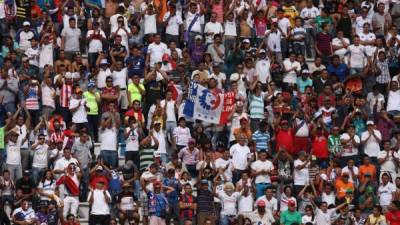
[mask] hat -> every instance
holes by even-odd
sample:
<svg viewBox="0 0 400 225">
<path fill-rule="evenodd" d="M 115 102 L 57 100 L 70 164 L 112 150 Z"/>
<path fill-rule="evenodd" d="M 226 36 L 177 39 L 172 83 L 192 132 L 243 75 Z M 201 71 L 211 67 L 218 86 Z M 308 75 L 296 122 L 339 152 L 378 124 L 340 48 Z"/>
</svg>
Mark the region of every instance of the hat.
<svg viewBox="0 0 400 225">
<path fill-rule="evenodd" d="M 248 39 L 244 39 L 243 42 L 244 43 L 250 44 L 250 40 Z"/>
<path fill-rule="evenodd" d="M 161 182 L 157 180 L 153 182 L 153 186 L 160 186 L 161 184 Z"/>
<path fill-rule="evenodd" d="M 288 200 L 287 203 L 288 206 L 296 206 L 296 202 L 293 200 Z"/>
<path fill-rule="evenodd" d="M 98 166 L 96 169 L 96 171 L 103 171 L 103 167 L 102 166 Z"/>
<path fill-rule="evenodd" d="M 25 170 L 23 173 L 23 176 L 30 176 L 30 171 L 29 170 Z"/>
<path fill-rule="evenodd" d="M 28 21 L 24 21 L 22 25 L 25 26 L 30 26 L 30 22 Z"/>
<path fill-rule="evenodd" d="M 308 69 L 304 69 L 302 72 L 302 74 L 310 74 L 310 71 Z"/>
<path fill-rule="evenodd" d="M 161 125 L 161 121 L 157 120 L 155 122 L 154 120 L 154 125 Z"/>
<path fill-rule="evenodd" d="M 163 53 L 162 60 L 163 61 L 169 61 L 170 60 L 170 56 L 169 55 L 165 53 L 164 55 Z"/>
<path fill-rule="evenodd" d="M 367 127 L 369 125 L 374 125 L 374 122 L 372 120 L 368 120 L 366 123 Z"/>
<path fill-rule="evenodd" d="M 200 35 L 196 35 L 195 38 L 195 40 L 199 40 L 197 39 L 202 40 L 202 36 Z"/>
<path fill-rule="evenodd" d="M 286 120 L 282 120 L 280 123 L 281 126 L 286 125 L 288 125 L 288 121 Z"/>
<path fill-rule="evenodd" d="M 128 182 L 124 182 L 122 185 L 122 188 L 128 188 L 132 186 L 128 183 Z"/>
<path fill-rule="evenodd" d="M 207 186 L 209 182 L 207 181 L 209 180 L 204 179 L 202 181 L 201 179 L 201 184 L 207 184 Z"/>
<path fill-rule="evenodd" d="M 107 59 L 103 59 L 100 61 L 100 65 L 108 64 L 108 63 Z"/>
<path fill-rule="evenodd" d="M 188 144 L 196 144 L 196 140 L 194 138 L 190 138 L 188 142 Z"/>
<path fill-rule="evenodd" d="M 65 78 L 67 79 L 71 79 L 72 77 L 72 73 L 68 72 L 65 73 Z"/>
<path fill-rule="evenodd" d="M 257 202 L 257 206 L 260 207 L 265 207 L 266 205 L 265 201 L 261 200 Z"/>
<path fill-rule="evenodd" d="M 259 52 L 259 54 L 265 53 L 264 54 L 267 52 L 263 49 L 262 48 Z"/>
<path fill-rule="evenodd" d="M 89 82 L 88 84 L 88 88 L 92 88 L 96 86 L 94 82 Z"/>
</svg>

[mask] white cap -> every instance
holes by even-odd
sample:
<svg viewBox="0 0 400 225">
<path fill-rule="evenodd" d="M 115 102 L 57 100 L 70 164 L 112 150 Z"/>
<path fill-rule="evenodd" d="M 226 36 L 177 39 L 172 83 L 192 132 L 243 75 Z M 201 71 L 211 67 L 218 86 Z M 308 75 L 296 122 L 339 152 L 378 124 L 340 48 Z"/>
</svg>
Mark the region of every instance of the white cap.
<svg viewBox="0 0 400 225">
<path fill-rule="evenodd" d="M 99 166 L 95 169 L 98 170 L 103 170 L 103 167 L 101 166 Z"/>
<path fill-rule="evenodd" d="M 67 79 L 71 79 L 72 77 L 72 73 L 70 72 L 66 72 L 65 75 L 66 80 Z"/>
<path fill-rule="evenodd" d="M 108 64 L 108 63 L 107 59 L 102 59 L 100 62 L 100 64 Z"/>
<path fill-rule="evenodd" d="M 28 21 L 24 21 L 22 25 L 25 26 L 30 26 L 30 22 Z"/>
<path fill-rule="evenodd" d="M 368 120 L 366 123 L 366 125 L 374 125 L 374 122 L 372 120 Z"/>
<path fill-rule="evenodd" d="M 243 43 L 250 43 L 250 40 L 249 39 L 245 39 L 244 38 Z"/>
<path fill-rule="evenodd" d="M 265 53 L 267 52 L 263 49 L 262 49 L 258 52 L 260 53 L 258 54 Z"/>
<path fill-rule="evenodd" d="M 200 35 L 196 35 L 195 38 L 195 40 L 200 39 L 202 40 L 202 36 Z"/>
</svg>

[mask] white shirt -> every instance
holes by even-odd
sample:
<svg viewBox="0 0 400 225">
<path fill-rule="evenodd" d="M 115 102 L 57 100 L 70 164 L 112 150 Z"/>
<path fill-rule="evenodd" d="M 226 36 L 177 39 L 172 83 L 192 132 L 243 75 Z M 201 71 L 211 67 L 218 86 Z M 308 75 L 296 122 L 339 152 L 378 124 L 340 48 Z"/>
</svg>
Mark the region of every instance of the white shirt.
<svg viewBox="0 0 400 225">
<path fill-rule="evenodd" d="M 224 24 L 224 28 L 225 32 L 224 35 L 229 36 L 237 36 L 237 30 L 236 23 L 233 21 L 226 20 Z"/>
<path fill-rule="evenodd" d="M 282 33 L 283 31 L 284 36 L 288 36 L 288 29 L 290 26 L 290 20 L 287 18 L 285 17 L 281 19 L 278 22 L 278 26 L 281 30 Z"/>
<path fill-rule="evenodd" d="M 30 39 L 34 37 L 34 33 L 30 30 L 28 32 L 22 31 L 19 34 L 19 46 L 21 50 L 26 50 L 31 47 L 31 44 Z"/>
<path fill-rule="evenodd" d="M 201 33 L 201 16 L 198 16 L 196 20 L 191 28 L 190 32 L 196 32 Z M 196 12 L 195 14 L 193 14 L 190 12 L 188 12 L 186 18 L 185 29 L 187 32 L 192 21 L 196 16 Z"/>
<path fill-rule="evenodd" d="M 380 149 L 379 143 L 373 135 L 371 135 L 371 136 L 368 140 L 364 145 L 364 153 L 370 157 L 376 157 L 379 155 Z M 361 137 L 361 141 L 365 141 L 369 136 L 369 132 L 367 131 L 366 131 L 362 133 Z M 373 130 L 374 134 L 380 139 L 382 139 L 382 137 L 380 131 L 376 130 Z"/>
<path fill-rule="evenodd" d="M 187 146 L 189 139 L 191 138 L 190 129 L 187 127 L 181 128 L 183 127 L 178 126 L 176 127 L 175 127 L 173 131 L 173 135 L 176 141 L 176 145 Z"/>
<path fill-rule="evenodd" d="M 222 158 L 217 158 L 219 159 L 215 160 L 215 169 L 217 170 L 221 169 L 225 169 L 228 165 L 228 167 L 224 172 L 224 176 L 226 177 L 226 181 L 228 181 L 228 182 L 232 180 L 232 164 L 230 159 L 226 160 Z"/>
<path fill-rule="evenodd" d="M 81 99 L 71 98 L 69 102 L 69 109 L 72 109 L 77 107 L 79 108 L 74 112 L 72 114 L 72 122 L 75 123 L 84 123 L 88 122 L 87 117 L 87 112 L 85 107 L 86 101 L 87 100 L 83 98 Z M 80 102 L 80 106 L 78 107 L 78 106 Z"/>
<path fill-rule="evenodd" d="M 116 30 L 118 27 L 118 17 L 123 16 L 125 28 L 127 30 L 129 30 L 128 23 L 128 21 L 126 17 L 121 14 L 117 13 L 119 14 L 112 15 L 110 18 L 110 22 L 109 22 L 111 26 L 111 30 Z"/>
<path fill-rule="evenodd" d="M 89 43 L 88 53 L 97 53 L 102 51 L 103 49 L 102 41 L 98 39 L 91 39 Z M 89 30 L 87 33 L 86 38 L 89 39 L 89 37 L 93 34 L 97 34 L 101 35 L 104 40 L 106 37 L 104 31 L 100 30 Z"/>
<path fill-rule="evenodd" d="M 278 202 L 276 198 L 274 197 L 273 197 L 269 200 L 267 199 L 265 195 L 264 195 L 260 197 L 259 197 L 254 204 L 255 208 L 256 207 L 259 201 L 264 201 L 266 205 L 266 209 L 270 210 L 272 212 L 277 212 L 278 210 Z"/>
<path fill-rule="evenodd" d="M 400 89 L 396 91 L 389 91 L 388 97 L 387 108 L 386 110 L 389 112 L 390 111 L 396 110 L 400 110 Z"/>
<path fill-rule="evenodd" d="M 96 189 L 90 192 L 89 193 L 88 200 L 90 199 L 93 194 L 93 203 L 91 206 L 91 214 L 94 215 L 108 215 L 110 214 L 110 210 L 109 205 L 106 201 L 106 197 L 104 195 L 104 191 L 102 190 Z M 110 194 L 107 190 L 105 191 L 108 198 L 111 199 L 111 195 Z"/>
<path fill-rule="evenodd" d="M 267 38 L 267 42 L 268 48 L 272 50 L 274 52 L 281 52 L 281 46 L 280 41 L 281 43 L 282 34 L 279 30 L 276 32 L 270 32 L 270 30 L 266 30 L 266 34 L 269 33 L 268 37 Z"/>
<path fill-rule="evenodd" d="M 153 134 L 154 136 L 158 141 L 159 142 L 157 152 L 161 153 L 162 154 L 168 153 L 166 151 L 166 138 L 165 134 L 163 130 L 161 130 L 158 132 L 157 133 L 154 129 Z"/>
<path fill-rule="evenodd" d="M 63 157 L 59 159 L 58 159 L 55 164 L 54 166 L 54 170 L 61 170 L 65 171 L 64 170 L 69 164 L 74 163 L 76 165 L 78 165 L 78 162 L 76 158 L 71 157 L 70 159 L 65 159 L 67 158 Z"/>
<path fill-rule="evenodd" d="M 127 126 L 126 131 L 131 130 L 127 139 L 126 140 L 126 151 L 138 151 L 139 149 L 139 135 L 137 129 L 137 128 L 130 130 L 132 129 L 128 127 Z"/>
<path fill-rule="evenodd" d="M 217 81 L 217 87 L 220 89 L 224 89 L 223 85 L 224 84 L 222 83 L 226 81 L 226 77 L 225 73 L 220 72 L 218 75 L 213 73 L 208 76 L 208 79 L 213 78 Z"/>
<path fill-rule="evenodd" d="M 25 52 L 25 54 L 29 59 L 29 64 L 34 66 L 39 67 L 39 52 L 40 48 L 39 47 L 33 48 L 32 47 L 28 48 Z"/>
<path fill-rule="evenodd" d="M 351 141 L 344 145 L 343 146 L 342 156 L 350 156 L 357 155 L 358 153 L 358 147 L 355 146 L 352 141 Z M 350 137 L 348 133 L 343 133 L 340 137 L 341 142 L 342 140 L 346 141 L 350 139 Z M 354 141 L 359 144 L 360 144 L 360 138 L 357 136 L 359 135 L 354 135 Z"/>
<path fill-rule="evenodd" d="M 12 165 L 21 165 L 21 158 L 20 147 L 20 143 L 18 140 L 16 144 L 15 142 L 9 141 L 6 146 L 7 152 L 6 163 Z"/>
<path fill-rule="evenodd" d="M 312 25 L 311 20 L 316 18 L 320 13 L 318 8 L 314 6 L 310 7 L 312 8 L 306 8 L 308 7 L 303 8 L 300 13 L 300 17 L 303 18 L 305 22 L 304 25 L 305 28 L 312 28 Z M 307 18 L 309 19 L 304 19 Z"/>
<path fill-rule="evenodd" d="M 53 60 L 53 45 L 51 42 L 50 44 L 44 45 L 44 44 L 40 47 L 39 60 L 39 68 L 44 68 L 45 65 L 53 65 L 54 61 Z"/>
<path fill-rule="evenodd" d="M 64 28 L 61 33 L 61 36 L 65 38 L 65 47 L 64 45 L 65 51 L 73 51 L 77 52 L 80 51 L 79 45 L 80 47 L 80 41 L 79 39 L 81 35 L 81 30 L 78 28 L 71 29 L 70 27 L 66 27 L 68 28 Z"/>
<path fill-rule="evenodd" d="M 24 217 L 24 221 L 31 221 L 35 219 L 36 218 L 35 211 L 31 208 L 26 209 L 28 210 L 24 210 L 20 207 L 18 208 L 12 213 L 12 217 L 14 217 L 17 213 L 19 213 L 17 214 L 22 213 L 22 214 Z"/>
<path fill-rule="evenodd" d="M 224 191 L 220 191 L 216 193 L 218 197 L 221 201 L 221 207 L 222 207 L 221 211 L 221 215 L 236 215 L 237 213 L 236 207 L 237 203 L 237 201 L 241 195 L 239 192 L 235 192 L 230 196 L 228 196 Z"/>
<path fill-rule="evenodd" d="M 112 129 L 106 128 L 100 132 L 100 141 L 101 139 L 100 148 L 102 150 L 106 150 L 117 151 L 117 132 L 116 128 L 110 128 Z"/>
<path fill-rule="evenodd" d="M 399 155 L 398 153 L 394 151 L 389 151 L 389 155 L 385 162 L 384 161 L 381 165 L 380 163 L 380 171 L 386 171 L 396 173 L 396 168 L 395 159 L 399 159 Z M 386 152 L 388 151 L 381 150 L 378 155 L 378 159 L 385 159 L 388 153 Z M 393 152 L 393 155 L 392 153 Z"/>
<path fill-rule="evenodd" d="M 322 210 L 318 208 L 317 207 L 315 214 L 315 224 L 318 225 L 327 225 L 331 224 L 331 219 L 333 215 L 336 211 L 336 209 L 335 208 L 331 209 L 327 209 L 327 211 L 326 213 L 322 212 Z"/>
<path fill-rule="evenodd" d="M 176 122 L 175 107 L 176 103 L 175 101 L 171 99 L 171 100 L 166 102 L 166 100 L 165 99 L 160 102 L 161 107 L 165 108 L 166 115 L 166 121 L 172 122 Z"/>
<path fill-rule="evenodd" d="M 238 143 L 237 143 L 230 147 L 230 154 L 232 158 L 232 163 L 235 169 L 241 170 L 245 170 L 247 168 L 248 164 L 248 160 L 250 157 L 250 151 L 249 147 L 245 145 L 243 146 L 242 146 Z"/>
<path fill-rule="evenodd" d="M 43 193 L 51 195 L 54 194 L 56 187 L 56 181 L 52 180 L 54 181 L 48 180 L 47 179 L 43 182 L 41 182 L 38 184 L 38 188 L 41 189 L 42 189 Z M 41 200 L 50 200 L 49 198 L 45 196 L 41 196 Z"/>
<path fill-rule="evenodd" d="M 347 50 L 347 48 L 344 48 L 344 43 L 348 45 L 350 44 L 350 42 L 348 38 L 343 37 L 342 40 L 337 37 L 333 38 L 332 42 L 332 46 L 338 46 L 343 48 L 338 49 L 333 53 L 342 57 L 346 54 Z"/>
<path fill-rule="evenodd" d="M 106 79 L 108 76 L 112 76 L 112 73 L 110 69 L 108 67 L 106 70 L 100 69 L 100 70 L 97 76 L 97 87 L 100 89 L 104 88 L 105 86 L 106 88 Z"/>
<path fill-rule="evenodd" d="M 166 53 L 168 48 L 166 44 L 161 42 L 158 44 L 154 43 L 151 43 L 148 47 L 148 53 L 150 53 L 150 66 L 154 66 L 155 63 L 160 62 L 162 61 L 162 57 L 164 53 Z"/>
<path fill-rule="evenodd" d="M 179 35 L 179 28 L 183 23 L 183 21 L 180 15 L 176 14 L 169 19 L 169 21 L 168 18 L 170 17 L 170 13 L 171 12 L 167 11 L 164 16 L 163 18 L 163 22 L 166 22 L 168 19 L 168 24 L 167 23 L 165 33 L 167 34 L 176 36 Z"/>
<path fill-rule="evenodd" d="M 261 83 L 265 84 L 268 83 L 271 77 L 270 74 L 270 61 L 267 59 L 262 59 L 257 61 L 255 66 L 256 70 L 256 74 L 258 75 L 258 79 Z"/>
<path fill-rule="evenodd" d="M 366 50 L 364 46 L 362 45 L 354 46 L 356 45 L 351 45 L 348 47 L 348 51 L 350 54 L 350 67 L 353 68 L 363 68 L 366 62 Z"/>
<path fill-rule="evenodd" d="M 213 22 L 209 21 L 211 22 L 206 23 L 204 31 L 205 34 L 210 33 L 214 33 L 210 35 L 206 35 L 206 43 L 213 43 L 213 39 L 215 34 L 219 34 L 224 32 L 223 29 L 222 25 L 218 22 L 213 23 Z"/>
<path fill-rule="evenodd" d="M 370 32 L 367 34 L 366 34 L 363 32 L 358 34 L 360 38 L 361 41 L 371 41 L 376 40 L 376 38 L 375 34 Z M 374 48 L 375 50 L 374 46 L 370 45 L 365 45 L 366 54 L 369 56 L 371 56 L 375 53 Z"/>
<path fill-rule="evenodd" d="M 250 193 L 248 196 L 244 196 L 243 194 L 239 197 L 238 204 L 238 214 L 240 214 L 253 211 L 254 195 L 253 197 Z"/>
<path fill-rule="evenodd" d="M 373 112 L 374 106 L 377 101 L 377 112 L 380 112 L 383 108 L 385 103 L 385 99 L 383 95 L 380 92 L 378 95 L 374 95 L 373 92 L 369 92 L 367 96 L 367 101 L 369 104 L 369 105 L 371 112 Z"/>
<path fill-rule="evenodd" d="M 354 166 L 353 165 L 353 176 L 356 177 L 358 176 L 359 172 L 359 171 L 358 167 Z M 347 172 L 349 175 L 352 174 L 350 171 L 349 167 L 348 166 L 344 166 L 346 167 L 342 168 L 342 173 Z M 353 183 L 356 181 L 354 181 L 352 176 L 349 176 L 349 182 Z"/>
<path fill-rule="evenodd" d="M 255 172 L 266 171 L 271 171 L 275 168 L 274 167 L 271 161 L 267 160 L 264 161 L 258 160 L 251 164 L 251 169 L 255 171 Z M 269 175 L 267 174 L 261 174 L 255 177 L 255 183 L 271 183 L 271 180 Z"/>
<path fill-rule="evenodd" d="M 295 166 L 294 173 L 294 185 L 302 185 L 302 186 L 306 184 L 309 180 L 309 172 L 308 168 L 310 164 L 309 161 L 305 167 L 299 170 L 300 169 L 296 169 L 297 166 L 302 165 L 305 163 L 299 159 L 298 159 L 294 161 L 294 168 Z"/>
<path fill-rule="evenodd" d="M 151 14 L 153 15 L 145 14 L 144 17 L 144 34 L 156 34 L 157 32 L 157 14 Z"/>
<path fill-rule="evenodd" d="M 293 68 L 296 70 L 285 73 L 283 78 L 283 82 L 287 83 L 296 84 L 297 80 L 297 73 L 295 72 L 300 72 L 301 66 L 299 62 L 295 61 L 291 62 L 289 58 L 288 58 L 284 60 L 283 63 L 285 70 L 289 70 Z"/>
<path fill-rule="evenodd" d="M 34 154 L 33 159 L 32 166 L 36 168 L 47 168 L 48 160 L 48 147 L 50 147 L 46 144 L 42 144 L 44 145 L 38 145 L 34 150 Z"/>
<path fill-rule="evenodd" d="M 364 19 L 364 18 L 361 17 L 363 16 L 359 16 L 356 18 L 355 25 L 355 30 L 357 34 L 362 33 L 364 24 L 367 23 L 372 24 L 371 18 L 368 18 L 368 17 Z"/>
<path fill-rule="evenodd" d="M 396 192 L 396 187 L 393 183 L 389 182 L 385 185 L 383 183 L 379 186 L 378 190 L 379 200 L 379 204 L 382 206 L 387 206 L 391 204 L 392 198 L 393 193 Z"/>
<path fill-rule="evenodd" d="M 119 86 L 120 89 L 126 89 L 127 87 L 127 68 L 124 68 L 119 71 L 114 70 L 112 73 L 113 81 L 113 86 Z"/>
</svg>

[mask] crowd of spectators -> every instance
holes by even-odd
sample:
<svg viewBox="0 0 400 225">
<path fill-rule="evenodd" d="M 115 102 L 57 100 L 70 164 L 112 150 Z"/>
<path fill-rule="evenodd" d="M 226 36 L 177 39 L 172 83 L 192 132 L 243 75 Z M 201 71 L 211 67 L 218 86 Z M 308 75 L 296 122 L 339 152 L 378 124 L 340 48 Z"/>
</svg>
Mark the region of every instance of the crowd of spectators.
<svg viewBox="0 0 400 225">
<path fill-rule="evenodd" d="M 91 225 L 125 224 L 168 225 L 400 225 L 400 63 L 400 0 L 392 0 L 108 0 L 0 0 L 0 224 L 37 225 L 74 225 L 87 222 Z M 189 117 L 184 111 L 192 85 L 202 85 L 214 94 L 229 93 L 234 97 L 234 104 L 225 124 L 215 124 Z"/>
</svg>

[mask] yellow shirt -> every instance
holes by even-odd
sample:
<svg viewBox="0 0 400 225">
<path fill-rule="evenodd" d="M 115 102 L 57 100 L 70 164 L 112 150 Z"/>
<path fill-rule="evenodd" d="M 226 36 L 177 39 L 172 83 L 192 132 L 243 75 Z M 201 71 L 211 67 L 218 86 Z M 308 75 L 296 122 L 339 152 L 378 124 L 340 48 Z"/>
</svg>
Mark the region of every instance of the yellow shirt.
<svg viewBox="0 0 400 225">
<path fill-rule="evenodd" d="M 288 18 L 290 22 L 292 28 L 293 26 L 294 28 L 295 20 L 295 19 L 298 15 L 299 17 L 299 14 L 295 7 L 296 6 L 285 7 L 287 6 L 282 6 L 282 10 L 284 11 L 284 16 Z"/>
<path fill-rule="evenodd" d="M 132 104 L 134 100 L 138 100 L 140 103 L 142 100 L 142 95 L 140 93 L 139 89 L 135 84 L 131 83 L 128 86 L 128 90 L 130 94 L 130 104 Z M 144 91 L 145 89 L 145 88 L 143 84 L 141 83 L 139 85 Z"/>
</svg>

